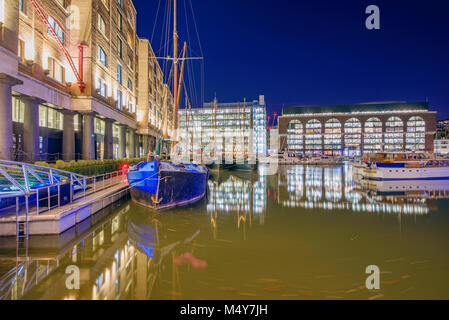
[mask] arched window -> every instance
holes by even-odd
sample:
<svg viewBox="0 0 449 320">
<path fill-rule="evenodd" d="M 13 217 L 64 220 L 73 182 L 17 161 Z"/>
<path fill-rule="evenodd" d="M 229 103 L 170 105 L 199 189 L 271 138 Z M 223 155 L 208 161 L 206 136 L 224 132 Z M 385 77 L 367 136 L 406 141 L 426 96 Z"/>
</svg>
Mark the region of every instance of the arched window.
<svg viewBox="0 0 449 320">
<path fill-rule="evenodd" d="M 398 117 L 392 117 L 387 120 L 385 127 L 385 151 L 401 151 L 403 148 L 403 140 L 404 136 L 403 121 Z"/>
<path fill-rule="evenodd" d="M 335 153 L 341 153 L 341 140 L 342 126 L 339 120 L 335 119 L 329 119 L 325 124 L 324 146 L 325 152 L 331 155 Z"/>
<path fill-rule="evenodd" d="M 321 152 L 322 150 L 322 126 L 321 122 L 316 119 L 313 119 L 308 121 L 306 125 L 305 148 L 307 150 L 310 152 Z"/>
<path fill-rule="evenodd" d="M 370 118 L 365 122 L 364 137 L 364 153 L 374 153 L 382 151 L 383 138 L 382 137 L 382 121 L 378 118 Z"/>
<path fill-rule="evenodd" d="M 426 131 L 424 119 L 418 116 L 415 116 L 410 118 L 407 122 L 406 143 L 406 149 L 412 151 L 421 151 L 425 150 L 425 131 Z"/>
<path fill-rule="evenodd" d="M 362 128 L 360 120 L 356 118 L 351 118 L 345 122 L 344 129 L 345 134 L 344 138 L 345 142 L 345 155 L 349 155 L 353 156 L 354 155 L 358 156 L 361 152 L 361 140 Z"/>
<path fill-rule="evenodd" d="M 288 150 L 303 150 L 304 148 L 304 131 L 303 124 L 298 120 L 293 120 L 289 122 L 287 132 L 287 146 Z"/>
</svg>

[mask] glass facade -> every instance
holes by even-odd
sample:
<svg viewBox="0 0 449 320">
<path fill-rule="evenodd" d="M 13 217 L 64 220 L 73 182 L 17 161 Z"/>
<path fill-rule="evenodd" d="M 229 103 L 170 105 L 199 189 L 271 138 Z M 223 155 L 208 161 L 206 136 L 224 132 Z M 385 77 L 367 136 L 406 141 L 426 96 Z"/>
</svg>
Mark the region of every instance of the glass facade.
<svg viewBox="0 0 449 320">
<path fill-rule="evenodd" d="M 339 120 L 335 119 L 329 119 L 325 124 L 324 146 L 325 152 L 330 155 L 341 154 L 341 140 L 342 126 Z"/>
<path fill-rule="evenodd" d="M 287 137 L 287 142 L 288 150 L 291 151 L 298 150 L 302 151 L 304 147 L 304 129 L 302 124 L 301 121 L 297 120 L 292 120 L 294 121 L 289 122 L 287 132 L 288 136 Z"/>
<path fill-rule="evenodd" d="M 373 153 L 377 152 L 382 151 L 383 140 L 383 136 L 382 131 L 383 133 L 382 123 L 379 118 L 369 118 L 365 123 L 364 147 L 364 153 Z"/>
<path fill-rule="evenodd" d="M 409 150 L 421 150 L 419 151 L 425 150 L 425 137 L 426 127 L 424 119 L 418 116 L 410 118 L 407 122 L 406 143 L 406 149 Z"/>
<path fill-rule="evenodd" d="M 205 108 L 196 108 L 189 111 L 184 109 L 179 111 L 179 137 L 181 142 L 180 146 L 185 156 L 193 157 L 193 161 L 201 161 L 201 158 L 212 157 L 217 160 L 225 160 L 225 157 L 232 157 L 233 153 L 236 157 L 242 157 L 246 163 L 248 159 L 248 154 L 261 154 L 265 155 L 267 151 L 266 114 L 265 106 L 258 103 L 258 101 L 254 101 L 250 103 L 237 103 L 217 104 L 215 111 L 210 104 L 205 104 Z"/>
<path fill-rule="evenodd" d="M 321 152 L 322 150 L 322 126 L 321 122 L 315 119 L 314 119 L 307 121 L 306 126 L 305 145 L 306 153 Z"/>
<path fill-rule="evenodd" d="M 345 146 L 344 153 L 346 155 L 354 156 L 358 156 L 361 154 L 362 136 L 362 125 L 360 121 L 356 118 L 351 118 L 345 122 L 344 129 L 344 142 Z"/>
<path fill-rule="evenodd" d="M 40 127 L 52 128 L 53 129 L 63 130 L 63 114 L 60 112 L 54 109 L 40 105 L 39 108 L 39 123 Z"/>
<path fill-rule="evenodd" d="M 398 151 L 402 150 L 404 141 L 404 136 L 403 134 L 404 130 L 403 125 L 403 121 L 398 117 L 390 117 L 387 121 L 385 125 L 385 136 L 384 151 Z"/>
</svg>

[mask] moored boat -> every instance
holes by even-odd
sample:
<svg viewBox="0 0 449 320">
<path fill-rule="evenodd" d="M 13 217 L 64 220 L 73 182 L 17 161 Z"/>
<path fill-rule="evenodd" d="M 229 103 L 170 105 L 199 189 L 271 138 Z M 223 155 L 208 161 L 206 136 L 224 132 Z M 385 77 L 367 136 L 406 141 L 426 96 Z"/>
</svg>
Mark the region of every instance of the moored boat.
<svg viewBox="0 0 449 320">
<path fill-rule="evenodd" d="M 208 171 L 205 167 L 193 164 L 182 164 L 176 165 L 169 162 L 160 161 L 157 159 L 149 162 L 143 162 L 131 168 L 128 174 L 128 181 L 130 185 L 130 191 L 132 199 L 139 204 L 149 207 L 155 210 L 166 209 L 191 204 L 200 200 L 205 196 L 207 188 Z"/>
<path fill-rule="evenodd" d="M 386 181 L 397 180 L 449 180 L 449 160 L 447 159 L 432 157 L 422 153 L 381 153 L 374 157 L 374 162 L 368 163 L 367 167 L 363 170 L 363 179 Z"/>
</svg>

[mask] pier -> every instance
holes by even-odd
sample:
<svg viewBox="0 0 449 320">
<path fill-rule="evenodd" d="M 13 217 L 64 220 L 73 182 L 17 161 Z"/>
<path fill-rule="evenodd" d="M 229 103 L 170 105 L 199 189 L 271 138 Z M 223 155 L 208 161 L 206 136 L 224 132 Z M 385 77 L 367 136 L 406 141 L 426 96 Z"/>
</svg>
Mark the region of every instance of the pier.
<svg viewBox="0 0 449 320">
<path fill-rule="evenodd" d="M 56 235 L 64 232 L 120 199 L 128 194 L 128 183 L 126 177 L 126 170 L 118 171 L 91 177 L 83 176 L 60 170 L 23 163 L 8 161 L 0 161 L 0 237 L 10 236 L 25 237 L 32 235 Z"/>
</svg>

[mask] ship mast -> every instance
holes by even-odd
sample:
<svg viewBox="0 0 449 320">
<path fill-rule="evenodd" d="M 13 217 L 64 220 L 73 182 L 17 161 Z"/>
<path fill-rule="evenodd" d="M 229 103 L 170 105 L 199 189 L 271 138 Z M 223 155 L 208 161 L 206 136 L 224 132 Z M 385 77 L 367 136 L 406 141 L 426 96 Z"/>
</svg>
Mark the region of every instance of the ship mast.
<svg viewBox="0 0 449 320">
<path fill-rule="evenodd" d="M 175 101 L 174 111 L 173 130 L 174 136 L 173 134 L 172 149 L 176 145 L 177 139 L 177 125 L 178 109 L 179 107 L 177 99 L 178 93 L 177 82 L 178 84 L 178 45 L 177 22 L 177 0 L 174 0 L 174 31 L 173 35 L 174 43 L 174 52 L 173 56 L 174 68 L 174 103 Z"/>
</svg>

